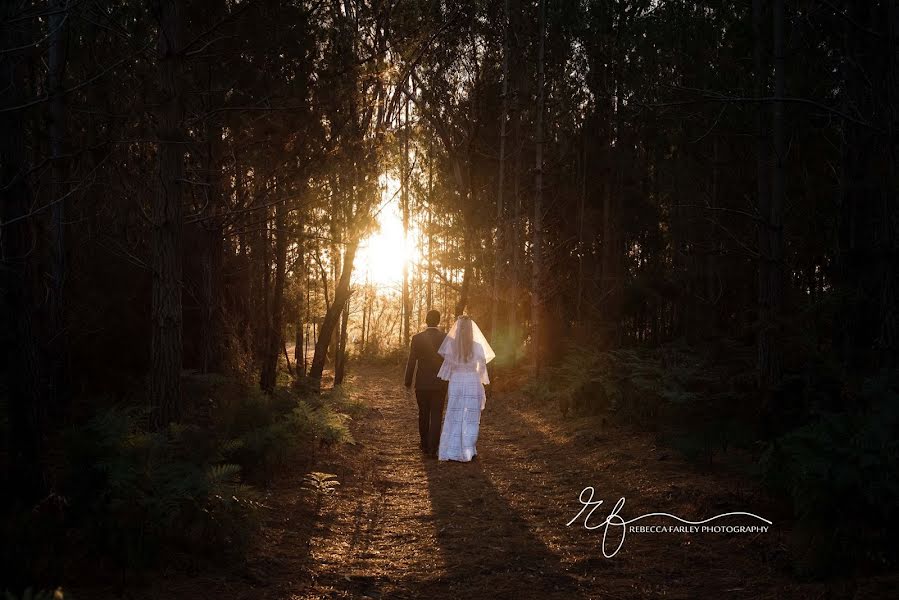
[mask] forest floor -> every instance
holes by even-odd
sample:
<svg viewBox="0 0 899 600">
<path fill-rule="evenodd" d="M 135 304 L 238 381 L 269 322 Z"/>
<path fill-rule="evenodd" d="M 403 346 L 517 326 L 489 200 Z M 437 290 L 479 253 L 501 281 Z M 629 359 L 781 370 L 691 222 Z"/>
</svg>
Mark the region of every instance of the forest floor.
<svg viewBox="0 0 899 600">
<path fill-rule="evenodd" d="M 699 469 L 654 443 L 653 436 L 610 426 L 595 418 L 563 418 L 555 407 L 537 405 L 513 391 L 493 394 L 482 417 L 477 460 L 469 464 L 439 462 L 422 456 L 418 450 L 417 405 L 402 387 L 399 368 L 357 366 L 348 387 L 372 408 L 351 425 L 356 443 L 320 452 L 314 469 L 337 475 L 341 485 L 332 493 L 318 495 L 302 487 L 303 472 L 288 473 L 277 481 L 266 499 L 263 532 L 244 564 L 228 571 L 187 574 L 173 572 L 125 595 L 132 598 L 302 599 L 325 598 L 541 599 L 632 598 L 886 598 L 888 581 L 797 583 L 789 573 L 789 527 L 782 514 L 744 478 L 725 474 L 725 469 Z M 602 529 L 586 530 L 581 521 L 565 526 L 580 510 L 579 494 L 585 486 L 593 486 L 604 503 L 593 522 L 602 522 L 620 496 L 628 500 L 620 515 L 628 519 L 648 512 L 668 512 L 694 521 L 729 511 L 751 511 L 775 522 L 767 533 L 747 534 L 701 533 L 630 533 L 613 559 L 602 556 Z M 613 529 L 606 549 L 611 553 L 619 541 Z M 745 519 L 731 524 L 757 524 Z M 658 519 L 651 524 L 677 524 Z"/>
</svg>

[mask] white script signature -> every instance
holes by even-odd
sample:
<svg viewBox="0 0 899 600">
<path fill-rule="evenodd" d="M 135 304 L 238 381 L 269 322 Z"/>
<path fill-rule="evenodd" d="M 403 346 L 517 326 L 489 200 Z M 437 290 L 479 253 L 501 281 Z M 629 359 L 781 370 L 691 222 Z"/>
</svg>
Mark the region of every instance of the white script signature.
<svg viewBox="0 0 899 600">
<path fill-rule="evenodd" d="M 584 528 L 590 530 L 604 528 L 602 540 L 602 547 L 603 555 L 607 558 L 612 558 L 617 554 L 623 545 L 626 536 L 627 526 L 632 523 L 650 517 L 668 517 L 689 525 L 699 525 L 729 516 L 748 516 L 770 525 L 773 522 L 750 512 L 730 512 L 721 514 L 699 521 L 690 521 L 668 513 L 659 512 L 646 514 L 627 520 L 619 515 L 625 504 L 625 498 L 621 497 L 607 517 L 600 523 L 590 523 L 590 519 L 598 507 L 603 504 L 603 500 L 594 500 L 595 491 L 592 486 L 587 486 L 581 492 L 578 498 L 583 507 L 565 526 L 570 526 L 578 520 L 586 511 L 586 515 L 583 520 Z M 606 549 L 606 542 L 610 527 L 621 527 L 621 536 L 617 546 L 613 552 L 608 553 Z"/>
</svg>

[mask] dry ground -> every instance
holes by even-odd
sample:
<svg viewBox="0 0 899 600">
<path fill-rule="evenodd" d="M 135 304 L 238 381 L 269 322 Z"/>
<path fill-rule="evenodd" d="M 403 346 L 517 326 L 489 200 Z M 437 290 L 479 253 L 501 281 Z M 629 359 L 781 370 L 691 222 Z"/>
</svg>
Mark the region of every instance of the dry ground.
<svg viewBox="0 0 899 600">
<path fill-rule="evenodd" d="M 341 484 L 334 493 L 317 497 L 301 487 L 301 471 L 282 477 L 267 499 L 263 534 L 244 566 L 224 573 L 170 574 L 127 596 L 143 598 L 261 598 L 284 599 L 342 598 L 520 599 L 641 598 L 888 598 L 887 581 L 799 584 L 790 575 L 788 544 L 789 522 L 746 481 L 721 473 L 701 472 L 669 451 L 655 446 L 651 436 L 602 425 L 591 419 L 563 419 L 553 407 L 538 407 L 514 392 L 494 394 L 483 413 L 478 460 L 468 464 L 438 462 L 419 455 L 415 399 L 405 394 L 397 369 L 362 367 L 352 376 L 351 387 L 372 409 L 351 425 L 357 442 L 320 455 L 316 470 L 337 474 Z M 621 516 L 628 518 L 659 510 L 696 520 L 724 512 L 746 510 L 775 521 L 767 534 L 630 534 L 618 555 L 606 559 L 601 551 L 602 531 L 565 524 L 579 511 L 578 494 L 590 484 L 610 506 L 622 495 L 628 499 Z"/>
</svg>

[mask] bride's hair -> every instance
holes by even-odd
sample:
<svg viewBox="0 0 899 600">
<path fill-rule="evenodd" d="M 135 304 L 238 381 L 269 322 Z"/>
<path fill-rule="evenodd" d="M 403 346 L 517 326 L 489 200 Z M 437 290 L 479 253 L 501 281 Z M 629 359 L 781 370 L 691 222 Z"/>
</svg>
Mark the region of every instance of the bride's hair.
<svg viewBox="0 0 899 600">
<path fill-rule="evenodd" d="M 471 359 L 472 355 L 473 337 L 472 322 L 470 317 L 465 315 L 458 317 L 459 322 L 457 335 L 456 348 L 458 362 L 463 363 L 467 362 Z"/>
</svg>

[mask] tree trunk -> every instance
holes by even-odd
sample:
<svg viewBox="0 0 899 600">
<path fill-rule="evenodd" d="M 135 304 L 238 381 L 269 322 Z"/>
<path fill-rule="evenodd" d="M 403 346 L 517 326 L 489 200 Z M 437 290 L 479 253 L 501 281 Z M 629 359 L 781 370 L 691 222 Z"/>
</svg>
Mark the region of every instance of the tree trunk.
<svg viewBox="0 0 899 600">
<path fill-rule="evenodd" d="M 159 104 L 158 125 L 159 184 L 152 211 L 153 229 L 153 246 L 152 269 L 153 273 L 151 369 L 149 387 L 149 398 L 154 410 L 153 418 L 157 426 L 161 427 L 179 419 L 181 414 L 182 320 L 182 182 L 184 175 L 183 95 L 182 82 L 183 58 L 181 53 L 182 33 L 181 3 L 176 0 L 158 0 L 159 27 L 158 38 L 158 68 L 161 99 Z"/>
<path fill-rule="evenodd" d="M 433 206 L 433 135 L 429 144 L 428 158 L 428 214 L 427 271 L 426 300 L 427 310 L 433 309 L 433 215 L 434 211 Z"/>
<path fill-rule="evenodd" d="M 409 102 L 407 94 L 405 104 L 405 124 L 403 142 L 401 166 L 402 170 L 401 177 L 402 188 L 401 193 L 404 250 L 403 261 L 402 299 L 403 321 L 403 330 L 401 344 L 404 347 L 408 346 L 410 338 L 411 316 L 412 309 L 409 285 L 409 261 L 404 251 L 408 246 L 408 242 L 410 215 L 409 196 L 410 175 L 409 154 L 409 137 L 410 133 L 409 116 Z"/>
<path fill-rule="evenodd" d="M 260 377 L 260 388 L 267 392 L 272 392 L 276 385 L 278 361 L 281 347 L 283 343 L 283 320 L 282 309 L 285 284 L 287 243 L 286 216 L 287 211 L 286 200 L 282 200 L 276 203 L 275 212 L 275 229 L 273 233 L 275 237 L 275 277 L 270 306 L 271 312 L 268 321 L 269 329 L 266 334 L 267 345 L 263 360 Z"/>
<path fill-rule="evenodd" d="M 201 278 L 202 325 L 201 332 L 202 372 L 207 373 L 221 371 L 223 359 L 223 347 L 224 343 L 222 306 L 223 282 L 224 234 L 217 216 L 221 206 L 221 173 L 218 165 L 221 136 L 221 127 L 207 123 L 207 144 L 206 163 L 207 199 L 206 218 L 201 224 L 201 231 L 203 238 L 201 246 Z"/>
<path fill-rule="evenodd" d="M 582 307 L 584 291 L 584 269 L 585 241 L 584 237 L 587 169 L 587 136 L 584 134 L 582 143 L 581 172 L 581 183 L 578 207 L 578 242 L 577 246 L 578 250 L 577 254 L 578 260 L 577 283 L 575 317 L 578 328 L 584 325 Z"/>
<path fill-rule="evenodd" d="M 319 330 L 309 376 L 315 387 L 319 388 L 320 386 L 329 344 L 339 322 L 339 318 L 347 302 L 350 292 L 350 284 L 354 261 L 358 245 L 358 239 L 348 243 L 343 259 L 343 266 L 340 278 L 334 292 L 334 297 L 329 307 Z"/>
<path fill-rule="evenodd" d="M 543 123 L 545 78 L 544 67 L 544 44 L 546 24 L 546 0 L 540 0 L 538 58 L 537 85 L 537 97 L 535 121 L 535 181 L 534 210 L 533 214 L 531 310 L 532 314 L 532 345 L 535 374 L 539 376 L 541 365 L 541 328 L 542 294 L 541 290 L 542 274 L 542 262 L 543 176 Z"/>
<path fill-rule="evenodd" d="M 500 135 L 499 164 L 496 207 L 496 244 L 494 250 L 494 265 L 491 322 L 491 332 L 495 339 L 498 338 L 501 289 L 501 275 L 504 247 L 507 242 L 504 237 L 505 217 L 504 195 L 507 134 L 507 124 L 509 109 L 509 56 L 510 0 L 504 0 L 503 6 L 504 10 L 503 60 L 502 67 L 502 110 L 500 120 Z"/>
<path fill-rule="evenodd" d="M 23 114 L 10 108 L 23 103 L 28 95 L 26 84 L 27 65 L 25 52 L 11 51 L 0 57 L 0 106 L 9 112 L 0 112 L 0 235 L 0 299 L 4 304 L 0 316 L 5 322 L 0 331 L 8 334 L 2 349 L 4 356 L 3 365 L 9 402 L 9 438 L 10 491 L 29 504 L 41 498 L 46 488 L 43 473 L 43 435 L 46 400 L 42 384 L 34 324 L 35 291 L 38 287 L 38 278 L 34 262 L 36 241 L 32 222 L 28 217 L 32 204 L 31 188 L 24 174 L 29 172 Z M 22 48 L 26 45 L 25 24 L 10 24 L 19 7 L 13 2 L 0 7 L 0 48 Z"/>
<path fill-rule="evenodd" d="M 775 240 L 772 219 L 776 183 L 780 183 L 782 195 L 782 181 L 776 182 L 777 169 L 772 169 L 772 156 L 766 120 L 766 106 L 760 102 L 757 108 L 757 162 L 759 221 L 758 315 L 757 362 L 759 387 L 769 389 L 779 379 L 780 362 L 775 334 L 776 307 L 778 302 L 778 295 L 775 258 Z M 756 96 L 760 98 L 767 95 L 767 64 L 765 60 L 764 27 L 765 0 L 753 0 L 754 62 L 756 74 Z M 780 58 L 775 46 L 775 77 L 782 77 L 783 61 L 781 39 Z M 774 10 L 772 23 L 778 28 L 778 10 Z M 783 112 L 782 102 L 775 102 L 775 112 Z"/>
<path fill-rule="evenodd" d="M 835 274 L 835 283 L 841 299 L 834 321 L 834 347 L 845 369 L 869 374 L 899 364 L 899 310 L 897 294 L 899 283 L 895 261 L 899 239 L 894 156 L 896 147 L 894 109 L 895 31 L 889 17 L 896 18 L 893 4 L 846 0 L 844 4 L 847 17 L 843 22 L 845 47 L 841 90 L 845 112 L 859 115 L 874 127 L 843 121 L 839 218 L 839 241 Z M 883 133 L 876 132 L 874 128 L 883 128 Z"/>
<path fill-rule="evenodd" d="M 341 385 L 344 379 L 346 368 L 346 355 L 347 335 L 348 321 L 351 297 L 349 295 L 341 315 L 341 320 L 337 353 L 335 364 L 335 378 L 334 385 Z"/>
<path fill-rule="evenodd" d="M 766 387 L 780 385 L 782 370 L 782 338 L 780 334 L 784 291 L 784 269 L 783 250 L 784 244 L 783 215 L 785 199 L 785 167 L 787 147 L 785 125 L 785 102 L 776 99 L 773 105 L 772 126 L 774 149 L 774 164 L 772 178 L 771 201 L 767 218 L 767 225 L 769 230 L 770 258 L 767 271 L 768 280 L 766 293 L 769 313 L 768 342 L 768 360 L 763 366 L 763 380 Z M 784 0 L 773 0 L 774 98 L 781 99 L 785 97 L 785 13 Z"/>
<path fill-rule="evenodd" d="M 299 232 L 300 236 L 298 255 L 299 274 L 296 279 L 301 283 L 298 286 L 298 305 L 296 310 L 295 327 L 295 337 L 294 358 L 298 378 L 305 377 L 306 367 L 305 353 L 304 324 L 303 314 L 308 301 L 306 294 L 307 286 L 304 290 L 304 283 L 308 282 L 307 268 L 305 260 L 305 231 L 302 225 Z"/>
<path fill-rule="evenodd" d="M 50 236 L 51 244 L 49 339 L 51 360 L 50 391 L 49 405 L 53 411 L 59 412 L 65 402 L 66 337 L 64 333 L 64 294 L 66 274 L 65 212 L 66 202 L 66 166 L 64 162 L 65 108 L 63 93 L 63 80 L 65 65 L 65 41 L 67 14 L 66 2 L 62 0 L 50 0 L 51 14 L 47 22 L 51 33 L 48 62 L 48 91 L 50 95 L 50 110 L 49 131 L 52 169 L 51 199 L 52 203 Z"/>
</svg>

